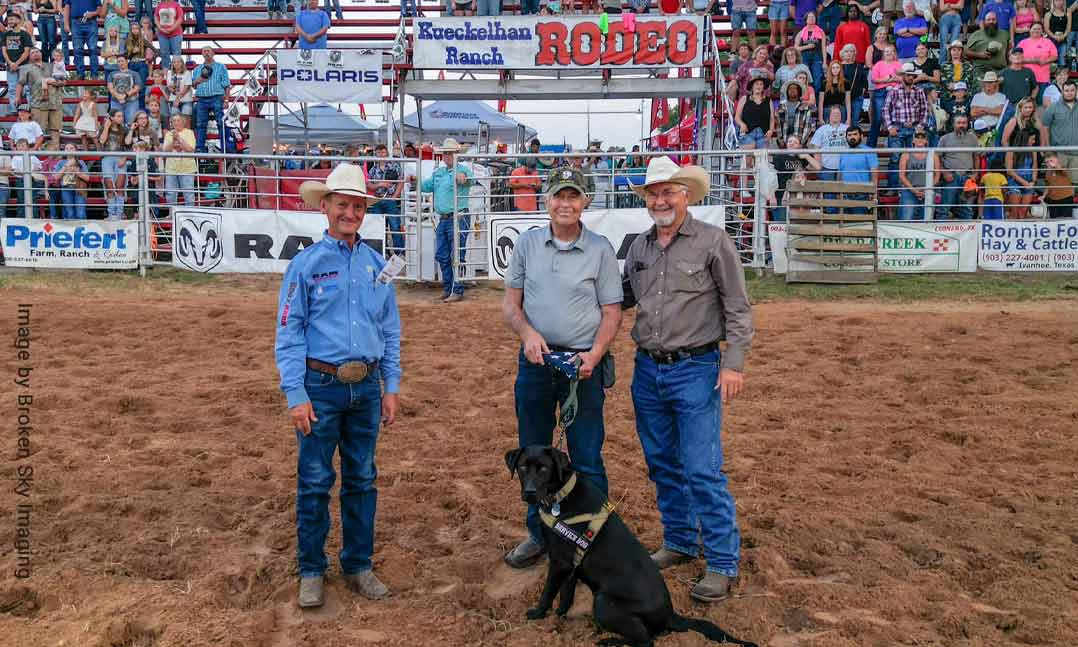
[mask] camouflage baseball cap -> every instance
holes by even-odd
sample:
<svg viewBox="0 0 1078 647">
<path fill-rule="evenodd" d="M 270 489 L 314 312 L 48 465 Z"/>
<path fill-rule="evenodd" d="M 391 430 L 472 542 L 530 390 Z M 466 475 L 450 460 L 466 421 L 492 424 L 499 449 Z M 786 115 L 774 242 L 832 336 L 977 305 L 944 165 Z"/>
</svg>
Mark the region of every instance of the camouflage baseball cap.
<svg viewBox="0 0 1078 647">
<path fill-rule="evenodd" d="M 552 195 L 564 188 L 573 188 L 584 195 L 588 195 L 586 178 L 582 169 L 570 166 L 560 166 L 550 172 L 547 180 L 546 195 Z"/>
</svg>

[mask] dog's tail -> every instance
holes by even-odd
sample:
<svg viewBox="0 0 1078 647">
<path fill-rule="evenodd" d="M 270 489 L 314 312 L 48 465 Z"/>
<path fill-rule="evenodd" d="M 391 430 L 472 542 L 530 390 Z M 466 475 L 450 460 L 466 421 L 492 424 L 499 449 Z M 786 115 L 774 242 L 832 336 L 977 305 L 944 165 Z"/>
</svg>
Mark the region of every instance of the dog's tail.
<svg viewBox="0 0 1078 647">
<path fill-rule="evenodd" d="M 675 614 L 673 620 L 668 627 L 669 631 L 678 632 L 694 631 L 715 642 L 740 645 L 744 647 L 759 647 L 754 643 L 741 640 L 730 635 L 725 631 L 710 621 L 701 619 L 691 618 Z"/>
</svg>

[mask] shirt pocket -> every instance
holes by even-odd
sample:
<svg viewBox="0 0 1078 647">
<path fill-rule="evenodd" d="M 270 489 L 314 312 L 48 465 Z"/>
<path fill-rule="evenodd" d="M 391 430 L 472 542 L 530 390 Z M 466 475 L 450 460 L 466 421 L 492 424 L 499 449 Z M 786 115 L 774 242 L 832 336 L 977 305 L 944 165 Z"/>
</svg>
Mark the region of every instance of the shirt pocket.
<svg viewBox="0 0 1078 647">
<path fill-rule="evenodd" d="M 699 263 L 692 263 L 680 261 L 675 264 L 674 280 L 673 291 L 682 292 L 689 292 L 693 293 L 705 291 L 711 287 L 711 280 L 705 264 Z"/>
</svg>

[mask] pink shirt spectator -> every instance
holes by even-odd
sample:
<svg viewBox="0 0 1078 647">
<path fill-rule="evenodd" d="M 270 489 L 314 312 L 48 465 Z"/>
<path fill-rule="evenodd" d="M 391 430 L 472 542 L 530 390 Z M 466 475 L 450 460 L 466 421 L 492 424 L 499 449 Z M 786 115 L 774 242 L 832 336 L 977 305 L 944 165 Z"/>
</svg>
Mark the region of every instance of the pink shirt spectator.
<svg viewBox="0 0 1078 647">
<path fill-rule="evenodd" d="M 155 20 L 158 26 L 158 33 L 167 37 L 171 37 L 181 34 L 183 27 L 184 11 L 181 5 L 174 0 L 167 0 L 157 5 L 154 11 Z"/>
<path fill-rule="evenodd" d="M 1036 80 L 1040 84 L 1051 83 L 1051 64 L 1041 64 L 1028 62 L 1032 59 L 1043 59 L 1048 58 L 1055 62 L 1058 58 L 1058 52 L 1055 44 L 1048 37 L 1026 38 L 1017 45 L 1022 49 L 1026 61 L 1025 66 L 1032 71 Z"/>
<path fill-rule="evenodd" d="M 877 89 L 896 87 L 902 84 L 898 81 L 894 81 L 883 83 L 881 79 L 886 79 L 899 73 L 903 64 L 899 61 L 889 62 L 882 60 L 873 65 L 871 70 L 870 77 Z"/>
</svg>

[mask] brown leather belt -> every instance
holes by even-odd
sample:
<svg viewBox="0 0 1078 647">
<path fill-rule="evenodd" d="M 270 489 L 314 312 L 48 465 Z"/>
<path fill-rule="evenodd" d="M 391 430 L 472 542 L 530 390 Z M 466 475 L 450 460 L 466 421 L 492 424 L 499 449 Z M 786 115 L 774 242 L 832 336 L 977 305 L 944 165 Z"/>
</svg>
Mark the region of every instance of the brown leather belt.
<svg viewBox="0 0 1078 647">
<path fill-rule="evenodd" d="M 349 384 L 361 382 L 369 375 L 377 371 L 379 363 L 375 362 L 368 363 L 360 361 L 350 361 L 337 365 L 310 358 L 306 358 L 306 366 L 318 372 L 331 375 L 339 379 L 342 383 Z"/>
</svg>

